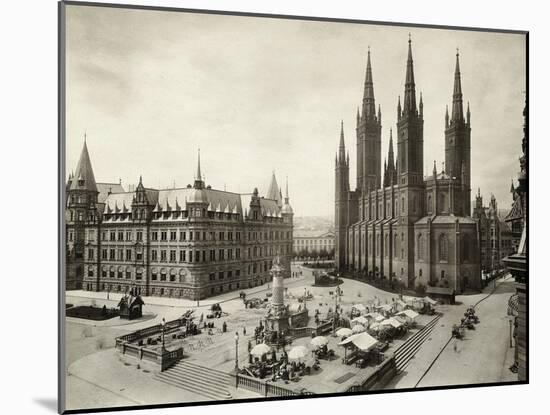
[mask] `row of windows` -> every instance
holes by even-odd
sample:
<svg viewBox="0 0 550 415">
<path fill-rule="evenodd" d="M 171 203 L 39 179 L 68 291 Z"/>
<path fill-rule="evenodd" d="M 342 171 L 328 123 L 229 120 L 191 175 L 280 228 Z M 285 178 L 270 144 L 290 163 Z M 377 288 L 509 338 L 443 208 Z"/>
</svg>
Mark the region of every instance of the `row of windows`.
<svg viewBox="0 0 550 415">
<path fill-rule="evenodd" d="M 186 241 L 213 240 L 226 241 L 241 240 L 241 232 L 225 231 L 216 232 L 210 231 L 178 231 L 174 230 L 168 231 L 159 231 L 155 230 L 151 232 L 151 240 L 154 241 Z M 286 239 L 290 239 L 291 231 L 274 231 L 264 232 L 248 232 L 248 240 L 277 240 L 282 239 L 286 235 Z M 101 238 L 104 241 L 132 241 L 133 235 L 133 231 L 102 231 Z M 89 230 L 88 237 L 89 241 L 95 241 L 95 230 Z M 136 241 L 143 241 L 143 231 L 136 231 Z"/>
<path fill-rule="evenodd" d="M 176 262 L 178 257 L 180 262 L 207 262 L 207 250 L 188 250 L 179 250 L 179 257 L 177 250 L 151 250 L 151 261 L 158 262 L 156 261 L 167 262 L 165 261 Z M 101 251 L 101 259 L 115 261 L 131 261 L 135 260 L 140 261 L 144 258 L 142 252 L 135 252 L 131 249 L 125 249 L 103 248 Z M 221 249 L 217 250 L 213 249 L 209 250 L 208 259 L 211 262 L 237 259 L 241 260 L 241 248 L 234 249 Z M 256 258 L 266 256 L 273 256 L 275 252 L 274 247 L 254 247 L 247 250 L 248 255 L 247 258 Z M 95 260 L 95 252 L 94 248 L 88 248 L 88 260 Z M 290 254 L 291 245 L 287 245 L 280 248 L 283 254 Z"/>
<path fill-rule="evenodd" d="M 447 234 L 441 234 L 438 239 L 438 261 L 449 261 L 449 244 Z M 461 236 L 461 256 L 463 261 L 467 261 L 470 260 L 471 252 L 471 238 L 467 235 Z M 426 236 L 420 233 L 417 237 L 416 252 L 417 258 L 421 260 L 426 260 Z M 398 241 L 398 234 L 393 234 L 393 257 L 397 258 L 400 252 L 400 259 L 404 259 L 404 250 L 402 246 L 399 250 Z M 385 233 L 384 240 L 384 257 L 389 257 L 390 252 L 389 241 L 389 235 Z M 376 235 L 375 255 L 379 257 L 381 248 L 381 234 Z M 368 253 L 373 251 L 373 237 L 372 233 L 369 237 Z M 404 233 L 401 233 L 401 243 L 403 246 L 404 240 Z M 358 249 L 357 241 L 356 239 L 356 246 Z"/>
<path fill-rule="evenodd" d="M 397 216 L 399 210 L 399 206 L 398 199 L 395 199 L 395 204 L 393 213 L 391 210 L 391 200 L 386 201 L 386 208 L 385 212 L 383 211 L 384 203 L 381 201 L 379 201 L 377 206 L 376 202 L 371 202 L 370 205 L 368 203 L 364 205 L 363 217 L 368 218 L 368 220 L 380 219 Z M 420 198 L 418 199 L 416 195 L 412 195 L 411 212 L 412 214 L 421 213 L 422 210 Z M 401 214 L 405 214 L 405 210 L 406 204 L 404 195 L 401 198 Z"/>
<path fill-rule="evenodd" d="M 328 244 L 333 245 L 334 243 L 334 239 L 295 239 L 294 241 L 296 245 L 314 245 L 323 244 L 327 245 Z"/>
</svg>

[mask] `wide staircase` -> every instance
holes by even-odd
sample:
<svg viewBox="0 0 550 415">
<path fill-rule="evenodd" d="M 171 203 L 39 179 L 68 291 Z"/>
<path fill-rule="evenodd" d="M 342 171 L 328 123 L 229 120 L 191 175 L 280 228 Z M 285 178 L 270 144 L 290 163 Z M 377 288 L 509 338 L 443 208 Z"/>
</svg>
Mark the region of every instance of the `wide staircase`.
<svg viewBox="0 0 550 415">
<path fill-rule="evenodd" d="M 223 372 L 182 360 L 167 370 L 155 375 L 155 379 L 168 384 L 187 390 L 214 400 L 225 400 L 232 399 L 229 389 L 231 376 Z"/>
<path fill-rule="evenodd" d="M 441 314 L 438 314 L 427 324 L 417 332 L 395 351 L 395 359 L 397 370 L 398 372 L 403 370 L 414 356 L 421 346 L 428 338 L 431 332 L 432 332 L 441 316 Z"/>
</svg>

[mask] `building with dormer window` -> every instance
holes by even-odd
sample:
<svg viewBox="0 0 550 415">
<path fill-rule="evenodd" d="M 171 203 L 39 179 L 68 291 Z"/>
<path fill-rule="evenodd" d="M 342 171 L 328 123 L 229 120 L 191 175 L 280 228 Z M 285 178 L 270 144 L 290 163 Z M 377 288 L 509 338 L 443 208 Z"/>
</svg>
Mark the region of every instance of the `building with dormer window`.
<svg viewBox="0 0 550 415">
<path fill-rule="evenodd" d="M 145 187 L 141 176 L 134 191 L 125 191 L 120 184 L 96 183 L 87 147 L 85 142 L 75 173 L 70 175 L 66 188 L 67 194 L 66 216 L 67 250 L 66 289 L 84 289 L 92 291 L 131 292 L 136 295 L 176 297 L 198 300 L 222 293 L 261 285 L 271 279 L 270 271 L 274 257 L 278 255 L 290 275 L 290 260 L 293 250 L 293 212 L 289 202 L 288 183 L 284 200 L 274 174 L 266 197 L 260 196 L 256 187 L 250 194 L 241 194 L 213 189 L 204 182 L 201 171 L 199 154 L 194 184 L 184 188 L 156 189 Z"/>
</svg>

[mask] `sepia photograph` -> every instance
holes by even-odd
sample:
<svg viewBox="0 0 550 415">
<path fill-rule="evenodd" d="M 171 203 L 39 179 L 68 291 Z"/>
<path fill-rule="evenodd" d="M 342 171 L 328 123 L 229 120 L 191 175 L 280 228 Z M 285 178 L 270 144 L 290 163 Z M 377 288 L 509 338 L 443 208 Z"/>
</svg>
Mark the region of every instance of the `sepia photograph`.
<svg viewBox="0 0 550 415">
<path fill-rule="evenodd" d="M 73 412 L 254 401 L 528 383 L 528 52 L 528 32 L 321 18 L 93 4 L 59 2 L 61 255 L 60 272 L 60 412 Z"/>
</svg>

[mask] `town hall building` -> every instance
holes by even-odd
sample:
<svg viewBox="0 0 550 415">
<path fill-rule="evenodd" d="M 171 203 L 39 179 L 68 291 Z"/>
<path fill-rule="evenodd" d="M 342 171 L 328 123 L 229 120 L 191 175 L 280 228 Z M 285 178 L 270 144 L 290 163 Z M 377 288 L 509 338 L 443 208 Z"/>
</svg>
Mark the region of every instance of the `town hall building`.
<svg viewBox="0 0 550 415">
<path fill-rule="evenodd" d="M 67 241 L 66 288 L 125 293 L 130 292 L 141 295 L 174 297 L 198 300 L 222 293 L 257 286 L 271 280 L 270 271 L 274 257 L 279 256 L 286 277 L 290 275 L 290 261 L 293 251 L 293 211 L 290 205 L 287 185 L 284 200 L 274 174 L 266 197 L 260 196 L 256 187 L 248 195 L 214 189 L 205 183 L 201 171 L 199 155 L 194 183 L 184 188 L 156 189 L 146 187 L 141 177 L 134 191 L 125 191 L 120 184 L 96 183 L 87 146 L 85 141 L 78 164 L 66 185 L 66 235 Z"/>
</svg>

